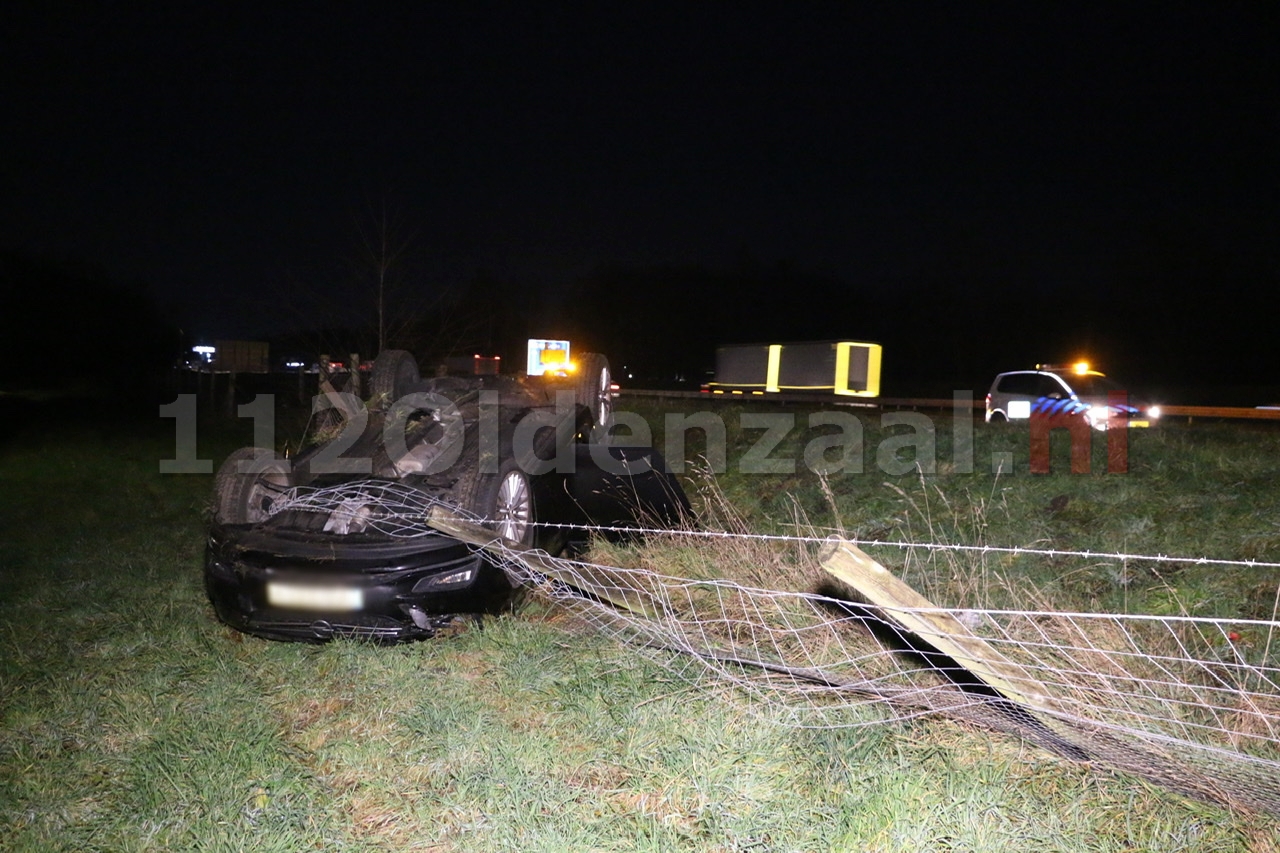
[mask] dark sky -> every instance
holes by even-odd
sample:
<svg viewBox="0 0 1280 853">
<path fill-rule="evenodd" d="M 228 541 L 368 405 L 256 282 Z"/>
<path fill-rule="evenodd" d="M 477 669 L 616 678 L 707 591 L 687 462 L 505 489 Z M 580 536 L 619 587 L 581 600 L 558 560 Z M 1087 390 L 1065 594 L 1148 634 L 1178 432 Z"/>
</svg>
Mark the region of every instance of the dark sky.
<svg viewBox="0 0 1280 853">
<path fill-rule="evenodd" d="M 1187 336 L 1210 302 L 1219 335 L 1238 313 L 1251 334 L 1280 307 L 1280 27 L 1273 3 L 1225 3 L 473 3 L 260 5 L 18 2 L 0 11 L 5 125 L 0 163 L 0 248 L 82 260 L 150 287 L 194 335 L 258 335 L 290 320 L 271 304 L 349 283 L 358 219 L 385 204 L 414 239 L 421 288 L 460 287 L 478 275 L 553 290 L 607 266 L 643 269 L 675 264 L 717 270 L 774 264 L 806 273 L 789 300 L 819 306 L 829 323 L 849 295 L 865 294 L 882 314 L 887 293 L 915 312 L 939 295 L 949 319 L 980 327 L 1010 299 L 1041 307 L 1070 292 L 1072 306 L 1159 306 L 1152 314 Z M 853 316 L 843 337 L 893 337 L 882 315 L 867 329 Z"/>
</svg>

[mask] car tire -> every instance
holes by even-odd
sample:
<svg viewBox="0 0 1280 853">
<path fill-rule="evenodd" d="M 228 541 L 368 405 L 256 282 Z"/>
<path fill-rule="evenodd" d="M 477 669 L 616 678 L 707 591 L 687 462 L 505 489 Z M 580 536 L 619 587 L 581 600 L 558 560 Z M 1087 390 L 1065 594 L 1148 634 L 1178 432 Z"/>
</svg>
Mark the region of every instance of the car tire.
<svg viewBox="0 0 1280 853">
<path fill-rule="evenodd" d="M 988 420 L 988 423 L 999 424 L 1007 423 L 1007 417 L 1001 412 L 992 412 Z"/>
<path fill-rule="evenodd" d="M 590 412 L 589 426 L 608 427 L 612 416 L 613 402 L 611 391 L 612 380 L 609 362 L 605 355 L 597 353 L 586 353 L 578 361 L 578 383 L 575 390 L 577 402 Z"/>
<path fill-rule="evenodd" d="M 288 461 L 280 458 L 270 449 L 246 447 L 233 452 L 221 465 L 215 477 L 215 519 L 223 524 L 247 524 L 261 522 L 272 515 L 273 506 L 293 484 Z"/>
<path fill-rule="evenodd" d="M 524 547 L 531 547 L 534 541 L 536 518 L 532 478 L 518 465 L 516 459 L 507 459 L 500 467 L 498 473 L 481 475 L 476 480 L 471 510 L 481 517 L 483 524 L 505 538 Z"/>
<path fill-rule="evenodd" d="M 374 363 L 369 385 L 369 398 L 377 407 L 386 408 L 408 393 L 421 378 L 417 361 L 410 352 L 403 350 L 384 350 L 377 357 Z"/>
</svg>

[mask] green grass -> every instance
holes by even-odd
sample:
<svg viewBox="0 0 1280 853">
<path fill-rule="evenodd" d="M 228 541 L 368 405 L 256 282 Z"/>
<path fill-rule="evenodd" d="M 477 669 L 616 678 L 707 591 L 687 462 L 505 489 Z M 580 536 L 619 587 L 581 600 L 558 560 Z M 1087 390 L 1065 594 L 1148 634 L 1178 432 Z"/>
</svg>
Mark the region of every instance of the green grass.
<svg viewBox="0 0 1280 853">
<path fill-rule="evenodd" d="M 662 667 L 540 604 L 454 638 L 393 648 L 344 641 L 319 647 L 257 641 L 218 625 L 204 599 L 199 572 L 211 476 L 158 474 L 158 459 L 173 457 L 172 422 L 101 427 L 86 420 L 50 431 L 37 423 L 0 446 L 0 850 L 442 850 L 1029 850 L 1274 850 L 1273 822 L 1231 814 L 1098 769 L 1066 763 L 1025 744 L 938 719 L 827 730 L 794 729 L 729 687 L 697 690 Z M 881 430 L 869 424 L 866 473 L 830 477 L 835 511 L 811 474 L 749 475 L 727 470 L 717 484 L 753 530 L 796 531 L 797 507 L 810 527 L 836 527 L 858 536 L 1276 560 L 1280 430 L 1236 425 L 1174 426 L 1132 435 L 1130 475 L 1069 475 L 1064 455 L 1048 477 L 1026 473 L 1025 433 L 977 430 L 974 474 L 945 472 L 950 426 L 938 431 L 938 475 L 884 474 L 873 465 Z M 1014 557 L 960 558 L 953 564 L 884 548 L 877 557 L 947 594 L 999 597 L 1005 581 L 1025 583 L 1058 607 L 1274 617 L 1276 571 Z M 200 455 L 218 460 L 248 436 L 202 424 Z M 1014 473 L 995 478 L 982 461 L 1004 449 L 1015 454 Z M 731 428 L 731 463 L 756 434 Z"/>
<path fill-rule="evenodd" d="M 743 412 L 779 410 L 762 404 L 754 408 L 731 405 L 715 410 L 728 427 L 729 464 L 714 484 L 753 531 L 780 533 L 822 533 L 835 527 L 858 539 L 903 542 L 927 542 L 1237 560 L 1280 562 L 1280 423 L 1163 424 L 1160 428 L 1129 430 L 1129 472 L 1107 474 L 1106 437 L 1095 433 L 1091 474 L 1071 475 L 1066 433 L 1055 435 L 1050 475 L 1030 474 L 1028 431 L 1021 425 L 975 426 L 972 454 L 952 448 L 953 425 L 949 413 L 926 413 L 933 424 L 935 474 L 886 473 L 876 461 L 884 442 L 912 434 L 906 427 L 881 427 L 878 415 L 864 416 L 862 472 L 831 475 L 829 496 L 816 486 L 816 476 L 799 463 L 794 474 L 746 474 L 735 463 L 762 433 L 740 428 Z M 1128 560 L 992 554 L 981 560 L 961 554 L 951 562 L 969 578 L 988 575 L 993 596 L 1006 576 L 1037 591 L 1055 608 L 1260 619 L 1276 619 L 1277 570 L 1242 566 L 1199 566 L 1139 559 Z M 792 406 L 797 426 L 770 458 L 798 460 L 819 431 L 806 427 L 809 409 Z M 934 581 L 943 558 L 880 547 L 874 556 L 896 569 L 919 567 Z M 665 447 L 661 410 L 641 409 L 655 427 L 655 442 Z M 959 606 L 1009 606 L 1013 601 L 996 599 L 939 602 Z M 693 430 L 686 445 L 690 454 L 702 453 L 701 436 Z M 993 461 L 1011 453 L 1013 466 L 993 474 Z M 973 459 L 969 471 L 956 471 L 955 461 Z M 911 450 L 897 456 L 905 466 L 915 460 Z M 687 488 L 700 487 L 695 475 Z"/>
</svg>

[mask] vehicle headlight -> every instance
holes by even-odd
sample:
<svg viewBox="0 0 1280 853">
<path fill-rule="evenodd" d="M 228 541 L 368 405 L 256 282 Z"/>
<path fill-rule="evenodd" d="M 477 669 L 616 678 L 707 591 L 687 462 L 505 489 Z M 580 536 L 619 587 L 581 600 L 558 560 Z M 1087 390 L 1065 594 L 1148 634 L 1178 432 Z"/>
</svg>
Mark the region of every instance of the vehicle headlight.
<svg viewBox="0 0 1280 853">
<path fill-rule="evenodd" d="M 1093 429 L 1100 430 L 1106 430 L 1109 425 L 1109 420 L 1112 414 L 1111 410 L 1107 407 L 1103 406 L 1098 406 L 1086 405 L 1083 411 L 1084 416 Z"/>
<path fill-rule="evenodd" d="M 1149 407 L 1147 411 L 1148 416 L 1153 419 L 1157 419 L 1161 417 L 1161 409 L 1159 405 L 1154 405 Z"/>
</svg>

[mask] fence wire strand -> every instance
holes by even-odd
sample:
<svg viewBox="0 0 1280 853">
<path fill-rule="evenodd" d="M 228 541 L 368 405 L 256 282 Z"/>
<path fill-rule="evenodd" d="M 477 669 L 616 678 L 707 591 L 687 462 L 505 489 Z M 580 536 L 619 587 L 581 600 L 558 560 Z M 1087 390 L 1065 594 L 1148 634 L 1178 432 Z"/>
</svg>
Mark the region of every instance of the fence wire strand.
<svg viewBox="0 0 1280 853">
<path fill-rule="evenodd" d="M 904 629 L 894 614 L 835 595 L 770 589 L 716 575 L 716 569 L 691 567 L 706 577 L 680 577 L 654 569 L 540 555 L 538 569 L 523 561 L 524 552 L 508 549 L 493 559 L 518 583 L 528 586 L 577 616 L 579 622 L 644 652 L 674 675 L 700 686 L 731 684 L 755 701 L 780 710 L 787 724 L 806 727 L 852 727 L 941 714 L 1024 738 L 1060 756 L 1125 771 L 1197 799 L 1280 817 L 1280 621 L 1002 609 L 914 609 L 921 616 L 945 613 L 970 630 L 1036 689 L 1017 696 L 1006 695 L 936 649 L 948 638 Z M 410 537 L 436 534 L 424 519 L 438 501 L 394 482 L 368 482 L 294 493 L 278 507 L 323 513 L 377 502 L 379 513 L 365 523 L 389 536 Z M 809 582 L 817 572 L 815 551 L 828 537 L 612 527 L 594 531 L 658 536 L 699 556 L 730 542 L 747 578 L 752 559 L 776 559 L 780 549 L 797 563 L 795 577 Z M 1274 568 L 1280 563 L 933 543 L 863 541 L 863 547 L 892 547 Z M 496 539 L 489 548 L 501 552 L 506 547 Z"/>
</svg>

